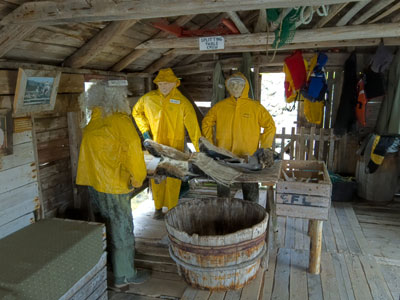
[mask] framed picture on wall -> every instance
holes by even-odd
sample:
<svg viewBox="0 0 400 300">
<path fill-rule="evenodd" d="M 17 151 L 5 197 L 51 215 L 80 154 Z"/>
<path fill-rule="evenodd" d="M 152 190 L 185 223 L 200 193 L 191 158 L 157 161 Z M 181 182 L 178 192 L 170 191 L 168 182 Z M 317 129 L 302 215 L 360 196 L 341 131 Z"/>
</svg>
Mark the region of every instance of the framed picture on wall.
<svg viewBox="0 0 400 300">
<path fill-rule="evenodd" d="M 13 150 L 13 139 L 12 141 L 13 133 L 13 126 L 12 111 L 9 109 L 0 109 L 0 155 L 7 155 L 12 154 Z"/>
<path fill-rule="evenodd" d="M 34 113 L 46 111 L 50 111 L 54 109 L 61 72 L 55 71 L 32 70 L 19 68 L 14 101 L 14 113 L 17 115 L 27 115 Z"/>
</svg>

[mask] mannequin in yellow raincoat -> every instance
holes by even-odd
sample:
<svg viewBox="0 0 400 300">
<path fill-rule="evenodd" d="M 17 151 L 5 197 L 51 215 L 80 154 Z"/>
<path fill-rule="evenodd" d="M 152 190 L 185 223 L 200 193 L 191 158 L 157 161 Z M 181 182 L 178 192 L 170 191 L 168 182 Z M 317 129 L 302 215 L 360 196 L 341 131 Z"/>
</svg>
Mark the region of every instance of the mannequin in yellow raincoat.
<svg viewBox="0 0 400 300">
<path fill-rule="evenodd" d="M 190 102 L 177 88 L 180 84 L 180 81 L 169 67 L 168 69 L 161 69 L 153 82 L 158 85 L 158 89 L 150 92 L 141 97 L 133 109 L 132 114 L 137 124 L 145 139 L 152 135 L 153 139 L 158 143 L 172 147 L 181 151 L 184 151 L 184 145 L 185 127 L 194 146 L 198 152 L 198 143 L 201 133 L 195 112 Z M 179 196 L 181 181 L 173 178 L 168 178 L 160 184 L 151 181 L 153 197 L 155 204 L 155 210 L 154 218 L 163 218 L 162 209 L 165 206 L 170 209 L 177 205 Z"/>
<path fill-rule="evenodd" d="M 130 200 L 133 187 L 140 187 L 146 176 L 146 168 L 140 139 L 130 116 L 130 108 L 126 98 L 127 92 L 126 87 L 111 87 L 105 82 L 93 84 L 85 94 L 88 108 L 92 109 L 91 119 L 88 125 L 84 128 L 78 164 L 76 184 L 88 186 L 91 200 L 96 219 L 106 224 L 108 249 L 111 259 L 115 287 L 121 287 L 131 283 L 143 283 L 149 276 L 149 272 L 139 271 L 134 268 L 134 241 L 132 215 Z"/>
<path fill-rule="evenodd" d="M 204 118 L 202 122 L 202 131 L 204 136 L 211 142 L 239 156 L 253 155 L 259 147 L 264 148 L 268 148 L 272 146 L 273 141 L 276 129 L 274 121 L 269 113 L 258 101 L 248 98 L 249 84 L 246 78 L 242 73 L 239 72 L 234 74 L 226 80 L 225 84 L 231 96 L 213 106 Z M 258 202 L 258 183 L 251 184 L 242 184 L 243 196 L 245 200 Z M 218 184 L 218 197 L 230 197 L 230 189 Z M 215 125 L 215 137 L 213 134 L 213 128 Z M 261 135 L 261 128 L 265 129 Z"/>
</svg>

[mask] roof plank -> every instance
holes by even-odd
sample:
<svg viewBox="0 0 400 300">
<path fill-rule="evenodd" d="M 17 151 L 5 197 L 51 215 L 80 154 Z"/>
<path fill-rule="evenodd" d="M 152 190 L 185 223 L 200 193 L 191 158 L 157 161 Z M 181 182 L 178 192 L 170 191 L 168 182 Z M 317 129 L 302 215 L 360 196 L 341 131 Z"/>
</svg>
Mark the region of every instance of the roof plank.
<svg viewBox="0 0 400 300">
<path fill-rule="evenodd" d="M 337 4 L 331 7 L 329 11 L 328 15 L 322 18 L 315 24 L 314 28 L 320 28 L 327 24 L 330 21 L 343 9 L 350 3 L 343 3 L 341 4 Z"/>
<path fill-rule="evenodd" d="M 344 26 L 361 10 L 372 1 L 370 0 L 366 0 L 357 3 L 338 21 L 336 25 L 337 26 Z"/>
<path fill-rule="evenodd" d="M 360 16 L 354 21 L 353 20 L 352 24 L 357 25 L 361 24 L 371 17 L 379 12 L 384 9 L 395 1 L 397 0 L 380 0 L 380 1 L 374 4 L 370 9 Z"/>
<path fill-rule="evenodd" d="M 374 23 L 391 14 L 395 11 L 399 9 L 400 9 L 400 2 L 399 2 L 375 18 L 368 23 L 370 24 Z"/>
<path fill-rule="evenodd" d="M 129 65 L 147 53 L 148 53 L 149 49 L 142 49 L 140 50 L 135 50 L 130 53 L 114 65 L 111 69 L 111 70 L 116 71 L 120 71 L 124 69 Z M 180 26 L 183 26 L 195 17 L 195 15 L 189 15 L 185 16 L 182 16 L 177 19 L 173 24 Z M 164 32 L 159 32 L 152 37 L 154 38 L 159 38 L 166 37 L 168 34 Z"/>
<path fill-rule="evenodd" d="M 23 4 L 1 20 L 0 25 L 13 24 L 23 24 L 27 23 L 40 25 L 47 24 L 57 24 L 73 22 L 113 21 L 131 19 L 143 19 L 187 15 L 195 13 L 200 14 L 234 11 L 263 9 L 281 7 L 285 8 L 306 5 L 310 6 L 317 5 L 328 5 L 340 3 L 349 2 L 344 0 L 271 0 L 267 1 L 263 0 L 247 0 L 245 6 L 242 0 L 193 0 L 189 1 L 185 0 L 172 0 L 168 1 L 160 0 L 138 0 L 134 1 L 122 0 L 118 1 L 100 0 L 85 1 L 77 0 L 70 0 L 57 2 L 43 1 L 28 2 Z M 351 2 L 361 1 L 360 3 L 369 2 L 366 0 L 351 0 Z"/>
<path fill-rule="evenodd" d="M 36 28 L 36 26 L 26 25 L 7 25 L 9 26 L 4 26 L 0 31 L 0 57 L 1 57 L 8 53 L 11 49 L 15 47 L 16 44 L 25 38 L 33 32 Z"/>
<path fill-rule="evenodd" d="M 232 21 L 236 26 L 238 28 L 239 32 L 243 34 L 246 34 L 250 33 L 246 26 L 240 18 L 236 12 L 232 11 L 226 13 L 228 14 L 228 15 Z"/>
<path fill-rule="evenodd" d="M 68 67 L 79 68 L 85 65 L 103 50 L 107 45 L 111 44 L 116 37 L 120 35 L 137 22 L 137 20 L 128 20 L 124 21 L 118 21 L 112 22 L 107 26 L 99 32 L 85 44 L 64 61 L 64 65 Z"/>
</svg>

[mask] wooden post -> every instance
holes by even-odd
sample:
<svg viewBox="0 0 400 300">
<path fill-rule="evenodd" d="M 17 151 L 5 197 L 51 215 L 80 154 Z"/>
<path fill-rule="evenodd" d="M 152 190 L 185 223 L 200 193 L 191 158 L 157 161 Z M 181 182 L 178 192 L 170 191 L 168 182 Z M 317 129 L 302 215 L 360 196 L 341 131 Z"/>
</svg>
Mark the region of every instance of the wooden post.
<svg viewBox="0 0 400 300">
<path fill-rule="evenodd" d="M 295 129 L 293 126 L 291 132 L 290 150 L 290 160 L 293 160 L 294 159 L 295 147 Z"/>
<path fill-rule="evenodd" d="M 282 130 L 281 146 L 281 159 L 284 160 L 284 156 L 285 140 L 285 127 L 283 127 Z"/>
<path fill-rule="evenodd" d="M 311 220 L 310 223 L 311 228 L 310 245 L 310 251 L 309 272 L 312 274 L 319 274 L 320 272 L 321 253 L 322 243 L 322 235 L 323 221 L 319 220 Z"/>
<path fill-rule="evenodd" d="M 82 137 L 82 131 L 79 125 L 80 123 L 80 112 L 67 112 L 68 128 L 68 133 L 70 149 L 70 156 L 71 164 L 72 180 L 74 203 L 74 208 L 81 208 L 82 199 L 80 199 L 80 195 L 78 193 L 78 188 L 75 183 L 77 172 L 77 168 L 81 141 Z"/>
<path fill-rule="evenodd" d="M 37 220 L 44 219 L 45 216 L 43 199 L 42 190 L 42 184 L 40 178 L 40 167 L 38 154 L 37 139 L 36 134 L 35 119 L 34 115 L 31 116 L 32 128 L 32 140 L 34 149 L 34 153 L 36 168 L 37 173 L 38 191 L 40 208 L 38 210 Z"/>
</svg>

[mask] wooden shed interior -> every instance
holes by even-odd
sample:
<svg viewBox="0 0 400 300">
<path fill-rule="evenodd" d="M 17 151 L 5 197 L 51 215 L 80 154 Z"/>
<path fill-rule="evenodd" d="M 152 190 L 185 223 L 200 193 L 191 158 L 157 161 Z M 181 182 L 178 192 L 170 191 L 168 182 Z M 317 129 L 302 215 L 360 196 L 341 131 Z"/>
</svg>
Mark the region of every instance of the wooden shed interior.
<svg viewBox="0 0 400 300">
<path fill-rule="evenodd" d="M 181 81 L 180 90 L 192 103 L 200 123 L 209 108 L 213 93 L 213 74 L 217 61 L 221 64 L 225 78 L 239 69 L 245 53 L 251 55 L 255 99 L 262 99 L 262 74 L 282 72 L 284 60 L 296 50 L 301 50 L 306 61 L 320 50 L 328 55 L 326 70 L 328 93 L 322 124 L 317 125 L 307 122 L 302 101 L 296 104 L 297 120 L 293 128 L 277 128 L 273 150 L 291 160 L 324 160 L 330 172 L 355 177 L 360 159 L 357 151 L 362 140 L 374 130 L 375 124 L 338 136 L 333 131 L 340 101 L 344 77 L 344 64 L 352 52 L 356 53 L 358 73 L 368 66 L 379 45 L 383 43 L 391 52 L 400 51 L 400 2 L 396 0 L 178 0 L 60 0 L 46 1 L 0 0 L 0 111 L 12 112 L 12 154 L 0 154 L 0 239 L 41 220 L 55 217 L 68 218 L 70 210 L 87 212 L 88 196 L 85 187 L 75 185 L 82 128 L 86 115 L 78 100 L 88 83 L 100 80 L 126 79 L 131 94 L 129 100 L 132 107 L 142 95 L 156 88 L 152 81 L 161 68 L 172 68 Z M 375 202 L 365 202 L 355 197 L 352 202 L 332 202 L 328 220 L 324 222 L 322 241 L 321 273 L 317 275 L 307 273 L 310 239 L 308 235 L 308 219 L 276 216 L 276 232 L 269 230 L 269 267 L 260 270 L 254 280 L 242 289 L 223 292 L 214 292 L 192 288 L 179 277 L 175 263 L 169 256 L 166 229 L 163 221 L 152 220 L 148 209 L 133 213 L 136 239 L 136 263 L 138 267 L 153 269 L 151 281 L 123 292 L 105 291 L 105 286 L 96 286 L 98 293 L 76 299 L 177 299 L 400 299 L 400 202 L 395 196 L 390 203 L 379 203 L 379 193 L 385 193 L 388 184 L 383 177 L 375 176 L 368 184 L 381 186 L 373 197 Z M 61 73 L 54 110 L 18 113 L 14 110 L 20 69 Z M 293 8 L 307 6 L 296 25 L 293 39 L 281 47 L 274 47 L 275 30 L 281 26 L 267 20 L 266 9 L 278 8 L 283 15 Z M 167 24 L 188 31 L 216 32 L 224 36 L 224 48 L 216 50 L 199 50 L 199 36 L 177 36 L 166 31 Z M 215 186 L 200 181 L 192 184 L 184 199 L 216 196 Z M 381 170 L 382 174 L 392 167 L 400 164 L 396 154 Z M 223 24 L 223 20 L 230 20 L 238 33 L 227 34 Z M 260 204 L 265 206 L 268 188 L 260 192 Z M 380 102 L 371 108 L 376 120 L 380 107 Z M 138 194 L 148 187 L 148 181 L 134 193 Z M 319 13 L 323 7 L 328 8 L 325 14 Z"/>
</svg>

